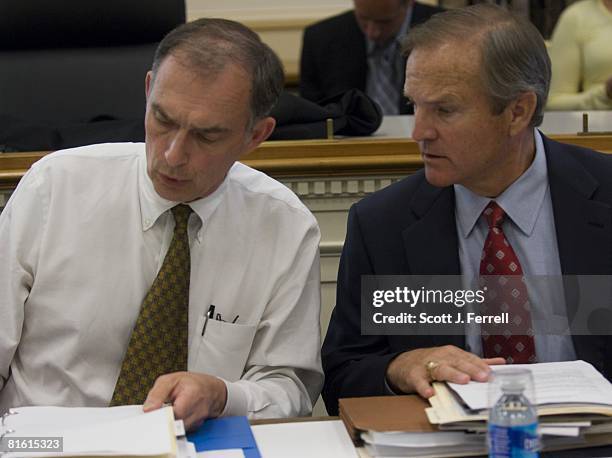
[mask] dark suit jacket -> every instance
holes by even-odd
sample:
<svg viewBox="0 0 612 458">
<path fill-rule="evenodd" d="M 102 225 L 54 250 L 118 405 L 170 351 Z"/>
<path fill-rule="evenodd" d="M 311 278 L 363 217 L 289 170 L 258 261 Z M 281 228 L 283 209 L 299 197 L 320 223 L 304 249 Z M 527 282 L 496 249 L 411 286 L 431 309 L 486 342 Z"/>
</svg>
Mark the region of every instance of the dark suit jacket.
<svg viewBox="0 0 612 458">
<path fill-rule="evenodd" d="M 353 11 L 347 12 L 327 19 L 307 27 L 304 31 L 300 70 L 300 96 L 315 102 L 322 100 L 354 88 L 365 91 L 366 87 L 367 62 L 366 51 L 366 40 L 356 21 Z M 444 11 L 440 8 L 414 3 L 410 27 L 425 21 L 435 13 Z M 411 108 L 407 104 L 406 99 L 402 98 L 400 113 L 404 114 L 411 113 Z"/>
<path fill-rule="evenodd" d="M 430 185 L 421 171 L 359 201 L 350 209 L 347 233 L 338 275 L 337 300 L 322 350 L 325 383 L 323 396 L 330 415 L 337 415 L 338 398 L 380 395 L 386 395 L 385 374 L 388 364 L 397 354 L 411 349 L 451 344 L 465 349 L 465 336 L 360 336 L 360 275 L 460 275 L 453 186 L 439 189 Z M 562 273 L 566 275 L 612 275 L 612 156 L 573 146 L 561 144 L 543 137 L 547 160 L 548 174 Z M 577 358 L 589 361 L 608 378 L 612 379 L 612 344 L 610 336 L 572 336 Z M 566 286 L 566 299 L 570 300 Z"/>
</svg>

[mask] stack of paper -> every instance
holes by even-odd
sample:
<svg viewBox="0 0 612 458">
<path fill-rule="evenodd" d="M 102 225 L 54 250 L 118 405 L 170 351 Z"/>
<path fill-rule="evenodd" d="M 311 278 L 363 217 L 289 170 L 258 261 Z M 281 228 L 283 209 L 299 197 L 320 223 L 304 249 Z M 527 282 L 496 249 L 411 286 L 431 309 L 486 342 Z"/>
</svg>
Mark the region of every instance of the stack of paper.
<svg viewBox="0 0 612 458">
<path fill-rule="evenodd" d="M 339 400 L 340 416 L 355 444 L 364 446 L 368 454 L 373 457 L 384 456 L 468 456 L 486 453 L 484 434 L 476 434 L 464 432 L 453 432 L 443 431 L 428 421 L 425 410 L 428 406 L 427 402 L 418 396 L 384 396 L 380 397 L 348 398 Z"/>
<path fill-rule="evenodd" d="M 203 456 L 235 456 L 250 458 L 261 458 L 247 417 L 229 417 L 207 420 L 195 431 L 186 436 L 182 420 L 175 421 L 172 407 L 166 407 L 145 414 L 139 405 L 105 408 L 27 407 L 12 409 L 0 419 L 1 458 L 55 457 L 105 457 L 110 456 L 152 458 L 196 458 L 196 453 L 201 452 Z M 45 450 L 40 445 L 49 446 L 55 444 L 55 439 L 61 439 L 61 450 L 57 448 Z M 15 443 L 31 449 L 8 450 L 8 445 L 15 447 Z"/>
<path fill-rule="evenodd" d="M 434 383 L 436 394 L 428 402 L 417 396 L 395 396 L 340 399 L 340 416 L 355 444 L 364 446 L 371 457 L 392 456 L 448 457 L 486 454 L 486 438 L 488 411 L 488 384 L 474 382 L 464 385 Z M 612 444 L 612 385 L 589 364 L 582 361 L 532 364 L 525 367 L 531 370 L 533 374 L 539 419 L 545 450 L 554 450 Z M 494 370 L 507 370 L 511 366 L 498 366 Z"/>
<path fill-rule="evenodd" d="M 550 448 L 573 446 L 587 446 L 612 443 L 612 385 L 591 365 L 583 361 L 492 367 L 495 372 L 507 370 L 513 367 L 525 367 L 531 371 L 534 379 L 535 395 L 540 425 L 544 446 Z M 431 405 L 426 411 L 429 421 L 443 430 L 457 430 L 481 433 L 486 432 L 486 420 L 488 416 L 488 383 L 471 382 L 465 385 L 438 383 L 434 385 L 436 395 L 429 400 Z"/>
<path fill-rule="evenodd" d="M 141 406 L 124 406 L 109 408 L 26 407 L 13 409 L 4 416 L 0 434 L 4 436 L 3 444 L 8 457 L 61 457 L 84 456 L 130 456 L 170 458 L 193 455 L 185 445 L 181 444 L 182 453 L 178 454 L 177 433 L 172 408 L 168 407 L 144 414 Z M 52 438 L 61 439 L 60 451 Z"/>
</svg>

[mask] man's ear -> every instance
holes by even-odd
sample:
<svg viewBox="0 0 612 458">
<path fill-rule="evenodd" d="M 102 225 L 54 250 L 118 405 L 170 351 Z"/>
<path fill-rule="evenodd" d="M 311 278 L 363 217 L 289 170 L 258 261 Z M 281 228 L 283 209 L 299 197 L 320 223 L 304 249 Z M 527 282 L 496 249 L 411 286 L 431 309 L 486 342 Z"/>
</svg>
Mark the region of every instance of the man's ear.
<svg viewBox="0 0 612 458">
<path fill-rule="evenodd" d="M 537 95 L 533 92 L 524 92 L 509 104 L 508 108 L 510 111 L 510 135 L 514 136 L 518 134 L 528 127 L 530 123 L 537 106 Z"/>
<path fill-rule="evenodd" d="M 148 71 L 145 77 L 145 95 L 147 100 L 148 100 L 152 86 L 152 81 L 153 77 L 151 71 Z"/>
<path fill-rule="evenodd" d="M 243 156 L 251 152 L 270 136 L 275 127 L 276 123 L 275 119 L 271 117 L 267 117 L 257 121 L 253 127 L 250 133 L 248 133 L 249 137 L 248 142 L 245 148 L 245 152 Z"/>
</svg>

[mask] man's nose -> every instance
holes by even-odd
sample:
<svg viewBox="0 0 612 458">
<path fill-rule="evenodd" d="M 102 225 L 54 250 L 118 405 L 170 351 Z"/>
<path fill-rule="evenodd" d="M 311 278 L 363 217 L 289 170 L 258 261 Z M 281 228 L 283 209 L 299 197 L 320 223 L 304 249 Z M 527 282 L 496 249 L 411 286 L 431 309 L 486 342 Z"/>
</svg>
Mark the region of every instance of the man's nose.
<svg viewBox="0 0 612 458">
<path fill-rule="evenodd" d="M 187 133 L 179 129 L 172 138 L 165 152 L 165 157 L 167 164 L 171 167 L 177 167 L 183 165 L 188 161 L 187 140 Z"/>
<path fill-rule="evenodd" d="M 412 133 L 412 138 L 416 141 L 432 140 L 436 138 L 437 135 L 435 127 L 429 115 L 428 115 L 415 107 L 414 122 Z"/>
</svg>

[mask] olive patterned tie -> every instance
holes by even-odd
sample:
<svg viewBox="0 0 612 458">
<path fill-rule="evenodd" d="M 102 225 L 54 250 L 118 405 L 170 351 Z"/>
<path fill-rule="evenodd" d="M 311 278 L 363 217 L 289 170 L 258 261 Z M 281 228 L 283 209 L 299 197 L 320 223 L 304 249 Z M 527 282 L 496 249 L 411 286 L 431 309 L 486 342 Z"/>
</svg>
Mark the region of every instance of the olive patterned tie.
<svg viewBox="0 0 612 458">
<path fill-rule="evenodd" d="M 110 406 L 133 404 L 143 404 L 156 379 L 163 374 L 187 370 L 188 318 L 190 267 L 190 256 L 187 229 L 188 220 L 192 210 L 189 206 L 182 204 L 172 207 L 175 223 L 173 238 L 160 270 L 149 291 L 143 301 L 139 315 L 131 335 L 111 401 Z"/>
</svg>

